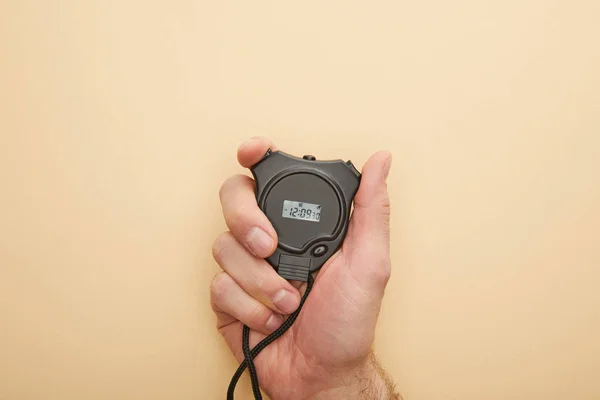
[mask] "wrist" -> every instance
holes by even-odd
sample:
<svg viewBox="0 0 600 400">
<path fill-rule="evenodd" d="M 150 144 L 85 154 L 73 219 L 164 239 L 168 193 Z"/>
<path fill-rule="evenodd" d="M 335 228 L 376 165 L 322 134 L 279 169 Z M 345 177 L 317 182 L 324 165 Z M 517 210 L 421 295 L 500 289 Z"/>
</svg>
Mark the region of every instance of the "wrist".
<svg viewBox="0 0 600 400">
<path fill-rule="evenodd" d="M 380 365 L 373 354 L 364 363 L 340 375 L 333 379 L 322 389 L 307 398 L 311 400 L 396 400 L 401 400 L 401 397 L 395 393 L 394 384 L 387 374 Z"/>
</svg>

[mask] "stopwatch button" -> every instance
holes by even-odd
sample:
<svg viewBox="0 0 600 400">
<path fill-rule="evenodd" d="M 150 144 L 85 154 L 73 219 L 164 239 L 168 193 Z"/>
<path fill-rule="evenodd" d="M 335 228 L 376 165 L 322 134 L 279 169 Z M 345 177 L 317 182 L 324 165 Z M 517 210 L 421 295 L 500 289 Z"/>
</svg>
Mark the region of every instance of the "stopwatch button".
<svg viewBox="0 0 600 400">
<path fill-rule="evenodd" d="M 318 257 L 322 256 L 327 253 L 328 247 L 325 245 L 319 245 L 312 250 L 312 254 L 314 257 Z"/>
<path fill-rule="evenodd" d="M 346 164 L 354 174 L 356 177 L 360 176 L 360 173 L 349 159 L 346 163 Z"/>
</svg>

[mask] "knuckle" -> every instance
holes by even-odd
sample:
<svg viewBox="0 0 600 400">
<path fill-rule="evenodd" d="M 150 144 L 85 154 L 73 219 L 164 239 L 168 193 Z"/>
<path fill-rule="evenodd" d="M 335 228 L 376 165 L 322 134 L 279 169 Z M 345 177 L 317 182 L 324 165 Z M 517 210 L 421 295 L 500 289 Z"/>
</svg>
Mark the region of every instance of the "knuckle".
<svg viewBox="0 0 600 400">
<path fill-rule="evenodd" d="M 386 189 L 380 196 L 379 199 L 379 204 L 382 210 L 382 213 L 389 216 L 391 207 L 390 197 Z"/>
<path fill-rule="evenodd" d="M 241 235 L 247 228 L 248 224 L 245 220 L 245 213 L 243 207 L 236 210 L 225 215 L 225 221 L 227 226 L 233 231 Z"/>
<path fill-rule="evenodd" d="M 250 312 L 248 316 L 248 320 L 252 323 L 257 326 L 261 326 L 266 324 L 272 313 L 266 306 L 262 305 L 262 303 L 257 303 Z"/>
<path fill-rule="evenodd" d="M 223 258 L 223 253 L 230 247 L 232 238 L 230 232 L 224 232 L 217 237 L 213 243 L 212 248 L 212 253 L 213 257 L 217 263 L 221 262 Z"/>
<path fill-rule="evenodd" d="M 373 271 L 374 279 L 383 286 L 387 285 L 388 282 L 391 276 L 391 262 L 387 259 L 381 261 L 377 263 L 377 268 Z"/>
<path fill-rule="evenodd" d="M 243 235 L 253 221 L 256 217 L 255 213 L 257 208 L 256 201 L 254 197 L 254 181 L 248 176 L 239 174 L 231 177 L 226 180 L 221 187 L 220 192 L 220 199 L 223 206 L 224 216 L 225 221 L 229 229 L 237 235 Z"/>
<path fill-rule="evenodd" d="M 217 302 L 219 298 L 221 298 L 226 295 L 231 285 L 232 279 L 228 274 L 224 272 L 220 272 L 214 276 L 210 286 L 210 291 L 213 304 Z"/>
<path fill-rule="evenodd" d="M 386 233 L 386 238 L 389 242 L 390 221 L 391 215 L 391 207 L 389 195 L 386 190 L 379 199 L 379 204 L 378 208 L 380 217 L 380 222 Z"/>
<path fill-rule="evenodd" d="M 222 200 L 226 193 L 228 183 L 229 179 L 226 179 L 221 185 L 219 189 L 219 199 L 221 199 Z"/>
<path fill-rule="evenodd" d="M 236 174 L 226 179 L 222 184 L 219 191 L 219 196 L 221 200 L 228 194 L 231 189 L 236 187 L 248 183 L 246 182 L 252 179 L 247 176 L 242 174 Z"/>
</svg>

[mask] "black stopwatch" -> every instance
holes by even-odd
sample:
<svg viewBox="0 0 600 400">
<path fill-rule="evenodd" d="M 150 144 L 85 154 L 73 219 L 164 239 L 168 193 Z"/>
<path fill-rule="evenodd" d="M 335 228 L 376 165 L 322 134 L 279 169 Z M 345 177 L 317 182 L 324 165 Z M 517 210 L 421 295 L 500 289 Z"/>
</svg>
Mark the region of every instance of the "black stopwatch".
<svg viewBox="0 0 600 400">
<path fill-rule="evenodd" d="M 278 244 L 276 250 L 267 260 L 281 276 L 287 279 L 307 282 L 306 288 L 297 310 L 293 312 L 281 326 L 251 349 L 249 344 L 250 328 L 244 324 L 242 332 L 242 348 L 244 359 L 233 376 L 227 392 L 227 400 L 233 400 L 235 388 L 246 367 L 249 371 L 255 399 L 262 400 L 256 367 L 253 360 L 263 349 L 286 332 L 292 325 L 298 316 L 315 281 L 310 273 L 320 268 L 339 248 L 347 232 L 352 203 L 359 186 L 361 175 L 350 161 L 345 162 L 341 160 L 317 161 L 314 156 L 295 157 L 282 152 L 268 150 L 262 159 L 250 168 L 256 182 L 256 196 L 258 205 L 269 219 L 278 235 Z"/>
<path fill-rule="evenodd" d="M 314 156 L 295 157 L 280 151 L 269 150 L 261 160 L 250 168 L 256 182 L 256 194 L 258 205 L 269 219 L 278 235 L 278 245 L 276 250 L 267 260 L 282 277 L 290 280 L 307 281 L 309 273 L 318 269 L 339 249 L 347 231 L 352 202 L 359 185 L 361 175 L 350 161 L 345 162 L 341 160 L 317 161 Z"/>
</svg>

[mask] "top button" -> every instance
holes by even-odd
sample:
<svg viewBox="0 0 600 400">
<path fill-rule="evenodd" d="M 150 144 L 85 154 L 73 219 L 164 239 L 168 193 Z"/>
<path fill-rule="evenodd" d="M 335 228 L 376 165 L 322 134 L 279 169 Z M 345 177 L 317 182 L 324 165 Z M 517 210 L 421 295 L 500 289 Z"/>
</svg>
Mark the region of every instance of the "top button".
<svg viewBox="0 0 600 400">
<path fill-rule="evenodd" d="M 304 154 L 303 159 L 313 161 L 317 160 L 316 159 L 316 157 L 312 155 L 305 155 Z"/>
<path fill-rule="evenodd" d="M 354 174 L 355 176 L 360 177 L 360 173 L 359 172 L 350 160 L 349 159 L 346 163 L 346 164 Z"/>
</svg>

